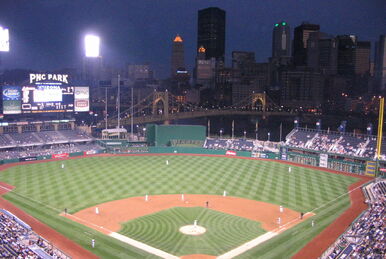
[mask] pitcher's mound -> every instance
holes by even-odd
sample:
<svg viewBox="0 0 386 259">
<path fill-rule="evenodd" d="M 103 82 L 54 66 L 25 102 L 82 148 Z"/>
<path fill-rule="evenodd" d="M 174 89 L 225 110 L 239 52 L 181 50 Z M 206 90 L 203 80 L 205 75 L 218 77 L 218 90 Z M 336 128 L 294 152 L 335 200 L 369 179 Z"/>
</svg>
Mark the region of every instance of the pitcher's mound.
<svg viewBox="0 0 386 259">
<path fill-rule="evenodd" d="M 180 227 L 179 231 L 184 234 L 189 235 L 200 235 L 205 233 L 206 231 L 206 229 L 204 227 L 196 225 L 188 225 Z"/>
</svg>

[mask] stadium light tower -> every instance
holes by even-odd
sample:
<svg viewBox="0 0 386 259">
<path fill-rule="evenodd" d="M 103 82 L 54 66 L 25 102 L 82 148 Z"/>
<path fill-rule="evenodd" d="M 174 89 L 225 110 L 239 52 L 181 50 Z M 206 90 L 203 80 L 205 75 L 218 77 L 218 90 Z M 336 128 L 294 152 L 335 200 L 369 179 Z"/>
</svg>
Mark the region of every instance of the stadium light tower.
<svg viewBox="0 0 386 259">
<path fill-rule="evenodd" d="M 10 51 L 9 40 L 9 29 L 4 27 L 0 26 L 0 51 L 3 52 L 8 52 Z"/>
<path fill-rule="evenodd" d="M 100 37 L 93 35 L 86 35 L 84 39 L 85 49 L 85 56 L 88 57 L 99 57 L 100 55 Z"/>
</svg>

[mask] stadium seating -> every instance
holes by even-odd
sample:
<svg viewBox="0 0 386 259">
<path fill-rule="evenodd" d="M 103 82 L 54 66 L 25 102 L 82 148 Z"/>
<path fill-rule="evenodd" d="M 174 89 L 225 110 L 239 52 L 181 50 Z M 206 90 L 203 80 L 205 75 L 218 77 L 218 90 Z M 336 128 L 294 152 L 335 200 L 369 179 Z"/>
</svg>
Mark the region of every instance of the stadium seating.
<svg viewBox="0 0 386 259">
<path fill-rule="evenodd" d="M 103 148 L 93 142 L 94 139 L 90 136 L 78 130 L 61 130 L 59 131 L 52 131 L 30 132 L 19 133 L 1 134 L 0 137 L 0 159 L 8 159 L 43 156 L 48 156 L 53 154 L 68 153 L 81 152 L 93 150 L 99 150 Z"/>
<path fill-rule="evenodd" d="M 39 236 L 25 223 L 16 217 L 11 213 L 3 209 L 0 209 L 0 258 L 24 258 L 35 259 L 68 258 L 68 257 Z"/>
<path fill-rule="evenodd" d="M 9 134 L 16 146 L 29 146 L 38 145 L 42 144 L 40 140 L 34 135 L 30 132 L 26 133 L 17 133 Z"/>
<path fill-rule="evenodd" d="M 16 133 L 4 134 L 0 135 L 0 148 L 18 147 L 33 146 L 38 146 L 44 144 L 52 144 L 71 143 L 78 142 L 91 141 L 94 139 L 85 133 L 78 130 L 63 130 L 59 131 L 50 131 L 32 132 Z"/>
<path fill-rule="evenodd" d="M 377 181 L 364 188 L 364 189 L 369 207 L 357 220 L 352 223 L 350 227 L 335 243 L 326 256 L 321 258 L 327 258 L 331 259 L 336 258 L 354 258 L 363 259 L 367 258 L 378 259 L 386 258 L 386 180 L 377 180 Z"/>
<path fill-rule="evenodd" d="M 10 149 L 2 149 L 0 152 L 0 159 L 9 159 L 29 157 L 48 156 L 54 154 L 69 153 L 82 152 L 94 150 L 99 150 L 104 148 L 95 143 L 68 143 L 66 144 L 58 144 L 39 146 L 22 148 Z"/>
<path fill-rule="evenodd" d="M 366 157 L 374 159 L 376 152 L 376 137 L 358 134 L 353 134 L 328 131 L 319 131 L 311 129 L 296 128 L 287 135 L 285 145 L 291 147 L 299 148 L 331 153 L 341 155 L 360 157 Z M 386 142 L 382 147 L 382 157 L 386 159 Z"/>
<path fill-rule="evenodd" d="M 278 151 L 278 147 L 274 145 L 270 142 L 266 142 L 262 141 L 247 139 L 228 139 L 210 138 L 206 138 L 203 147 L 208 149 L 223 150 L 249 151 L 253 152 L 254 151 L 267 151 L 276 152 Z"/>
</svg>

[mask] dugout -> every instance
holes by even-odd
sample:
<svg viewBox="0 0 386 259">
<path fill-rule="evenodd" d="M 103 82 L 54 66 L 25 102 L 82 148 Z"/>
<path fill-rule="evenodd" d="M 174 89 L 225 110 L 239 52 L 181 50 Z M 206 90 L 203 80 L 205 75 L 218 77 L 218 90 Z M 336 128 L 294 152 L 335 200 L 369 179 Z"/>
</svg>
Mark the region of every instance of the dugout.
<svg viewBox="0 0 386 259">
<path fill-rule="evenodd" d="M 172 142 L 179 141 L 179 142 L 188 141 L 205 141 L 206 135 L 206 126 L 190 125 L 164 125 L 148 124 L 146 127 L 146 131 L 147 143 L 151 146 L 170 146 Z"/>
</svg>

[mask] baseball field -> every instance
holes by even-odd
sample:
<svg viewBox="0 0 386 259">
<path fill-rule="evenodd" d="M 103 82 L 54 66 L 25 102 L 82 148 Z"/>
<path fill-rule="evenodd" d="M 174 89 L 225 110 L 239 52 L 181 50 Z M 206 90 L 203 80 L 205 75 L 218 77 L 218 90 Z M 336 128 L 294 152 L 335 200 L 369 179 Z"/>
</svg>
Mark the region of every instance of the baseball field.
<svg viewBox="0 0 386 259">
<path fill-rule="evenodd" d="M 19 165 L 5 169 L 0 174 L 0 182 L 5 182 L 16 188 L 5 194 L 4 198 L 98 256 L 102 258 L 160 258 L 109 236 L 106 232 L 128 237 L 176 256 L 199 254 L 219 256 L 251 240 L 270 232 L 279 233 L 267 241 L 241 254 L 236 258 L 290 258 L 350 206 L 348 187 L 359 179 L 353 177 L 325 172 L 318 170 L 270 161 L 209 156 L 147 155 L 141 156 L 102 156 Z M 195 220 L 207 230 L 204 234 L 195 236 L 182 234 L 178 229 L 185 225 L 192 225 Z M 284 214 L 268 214 L 270 206 L 279 213 L 279 206 L 284 206 Z M 258 209 L 247 215 L 242 214 L 253 206 L 253 201 Z M 300 211 L 308 214 L 303 220 L 299 220 Z M 95 249 L 90 246 L 91 239 L 95 239 L 96 243 Z M 278 215 L 283 222 L 277 222 Z M 165 197 L 168 197 L 174 201 L 167 201 Z M 98 215 L 94 212 L 98 206 Z M 263 214 L 272 216 L 263 218 Z M 63 212 L 66 207 L 67 217 Z"/>
</svg>

